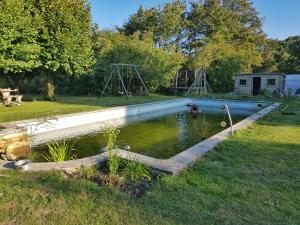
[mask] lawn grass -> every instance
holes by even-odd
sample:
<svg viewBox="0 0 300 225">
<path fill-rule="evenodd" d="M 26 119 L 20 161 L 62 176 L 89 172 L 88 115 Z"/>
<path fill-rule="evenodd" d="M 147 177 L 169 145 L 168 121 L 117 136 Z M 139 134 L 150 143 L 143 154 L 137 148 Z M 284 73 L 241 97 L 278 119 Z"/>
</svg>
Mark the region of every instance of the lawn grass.
<svg viewBox="0 0 300 225">
<path fill-rule="evenodd" d="M 124 97 L 105 97 L 101 98 L 95 97 L 61 96 L 57 96 L 57 101 L 53 102 L 45 101 L 28 102 L 24 102 L 19 106 L 5 107 L 0 104 L 0 123 L 21 120 L 29 119 L 52 115 L 50 116 L 79 112 L 90 111 L 95 110 L 102 109 L 115 106 L 120 106 L 136 104 L 151 102 L 155 101 L 172 99 L 176 98 L 175 96 L 153 95 L 147 96 L 133 96 L 128 99 Z"/>
<path fill-rule="evenodd" d="M 198 161 L 193 167 L 176 177 L 165 176 L 157 183 L 142 197 L 137 199 L 133 198 L 112 188 L 102 187 L 88 181 L 80 180 L 70 180 L 63 177 L 58 173 L 24 173 L 12 171 L 1 172 L 0 181 L 0 224 L 148 224 L 273 224 L 299 224 L 300 218 L 300 105 L 299 98 L 298 101 L 289 102 L 287 111 L 296 113 L 298 115 L 282 115 L 280 110 L 286 107 L 286 102 L 280 109 L 273 112 L 247 129 L 237 133 L 231 138 L 219 145 L 204 158 Z M 9 176 L 3 178 L 3 174 Z"/>
</svg>

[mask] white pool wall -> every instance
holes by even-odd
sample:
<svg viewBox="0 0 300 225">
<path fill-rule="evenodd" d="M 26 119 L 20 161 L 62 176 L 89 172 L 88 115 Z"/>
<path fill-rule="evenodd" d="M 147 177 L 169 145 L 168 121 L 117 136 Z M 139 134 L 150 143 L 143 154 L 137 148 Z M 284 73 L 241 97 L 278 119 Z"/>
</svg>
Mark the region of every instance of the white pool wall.
<svg viewBox="0 0 300 225">
<path fill-rule="evenodd" d="M 90 112 L 80 113 L 58 117 L 54 119 L 50 119 L 47 123 L 40 124 L 36 121 L 24 122 L 16 124 L 19 127 L 27 128 L 28 135 L 34 131 L 35 136 L 36 135 L 47 132 L 55 131 L 63 129 L 69 129 L 73 127 L 78 127 L 97 123 L 115 119 L 124 118 L 131 116 L 147 113 L 164 110 L 181 106 L 191 102 L 191 99 L 185 98 L 171 100 L 135 105 L 129 106 L 117 107 L 110 109 L 96 111 Z"/>
<path fill-rule="evenodd" d="M 227 105 L 233 114 L 245 115 L 249 115 L 249 111 L 256 109 L 259 110 L 258 102 L 237 101 L 231 100 L 222 100 L 186 98 L 180 98 L 180 99 L 161 101 L 143 104 L 139 104 L 130 106 L 115 107 L 113 108 L 89 112 L 79 113 L 68 115 L 60 116 L 54 119 L 50 119 L 47 123 L 41 123 L 34 120 L 17 123 L 17 126 L 23 128 L 27 129 L 27 133 L 31 136 L 31 144 L 34 146 L 42 144 L 51 141 L 85 135 L 101 131 L 104 127 L 113 126 L 118 127 L 123 126 L 131 122 L 143 121 L 149 119 L 174 112 L 179 108 L 184 106 L 189 103 L 193 103 L 199 105 L 202 112 L 214 112 L 218 113 L 222 112 L 221 106 L 225 104 Z"/>
</svg>

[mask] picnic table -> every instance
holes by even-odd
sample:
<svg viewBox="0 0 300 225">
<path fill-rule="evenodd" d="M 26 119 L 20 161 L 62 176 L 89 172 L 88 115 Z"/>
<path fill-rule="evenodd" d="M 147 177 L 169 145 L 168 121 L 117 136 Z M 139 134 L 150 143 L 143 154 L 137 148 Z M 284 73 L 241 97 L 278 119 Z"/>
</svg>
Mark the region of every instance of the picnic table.
<svg viewBox="0 0 300 225">
<path fill-rule="evenodd" d="M 0 92 L 2 96 L 3 103 L 5 106 L 9 106 L 13 104 L 11 103 L 15 103 L 16 105 L 20 105 L 22 100 L 23 95 L 20 95 L 18 89 L 9 89 L 11 88 L 1 89 L 0 87 Z"/>
</svg>

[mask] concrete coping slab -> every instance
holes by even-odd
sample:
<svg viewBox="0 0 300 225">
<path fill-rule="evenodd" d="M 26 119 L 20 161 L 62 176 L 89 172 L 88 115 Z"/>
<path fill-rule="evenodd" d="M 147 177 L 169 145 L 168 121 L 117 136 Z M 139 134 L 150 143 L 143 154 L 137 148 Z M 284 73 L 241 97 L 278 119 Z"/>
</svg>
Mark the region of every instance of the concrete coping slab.
<svg viewBox="0 0 300 225">
<path fill-rule="evenodd" d="M 231 128 L 228 128 L 203 141 L 168 159 L 158 159 L 140 154 L 119 149 L 114 150 L 117 155 L 122 158 L 128 160 L 133 160 L 145 164 L 153 169 L 173 175 L 177 175 L 178 174 L 196 162 L 200 158 L 223 141 L 231 136 Z M 26 171 L 38 171 L 61 170 L 73 170 L 85 167 L 89 167 L 97 165 L 107 160 L 107 153 L 103 153 L 101 154 L 76 160 L 72 160 L 63 162 L 53 162 L 31 163 L 21 166 L 21 170 Z M 255 113 L 243 120 L 233 126 L 233 130 L 236 131 L 247 128 L 250 125 L 259 119 L 263 117 L 281 105 L 281 103 L 274 103 Z M 8 169 L 14 167 L 11 162 L 0 162 L 0 169 Z"/>
</svg>

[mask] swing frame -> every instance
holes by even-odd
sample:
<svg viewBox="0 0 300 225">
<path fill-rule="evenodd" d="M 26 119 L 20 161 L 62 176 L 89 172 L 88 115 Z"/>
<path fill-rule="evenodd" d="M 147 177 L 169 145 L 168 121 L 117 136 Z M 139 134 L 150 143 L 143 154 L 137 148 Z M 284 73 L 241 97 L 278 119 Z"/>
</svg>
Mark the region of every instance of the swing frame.
<svg viewBox="0 0 300 225">
<path fill-rule="evenodd" d="M 126 70 L 127 68 L 127 78 L 129 75 L 129 71 L 134 71 L 137 77 L 141 83 L 145 90 L 145 94 L 150 94 L 150 93 L 145 84 L 138 70 L 139 65 L 133 64 L 111 64 L 112 68 L 110 75 L 106 83 L 102 92 L 101 96 L 102 98 L 104 94 L 106 89 L 107 89 L 109 82 L 113 80 L 112 79 L 115 73 L 117 75 L 118 79 L 122 86 L 122 90 L 123 90 L 127 98 L 129 98 L 129 90 L 131 83 L 132 77 L 134 76 L 130 76 L 130 79 L 128 83 L 127 84 L 127 88 L 126 88 L 123 77 L 124 75 L 123 71 L 125 67 Z"/>
</svg>

